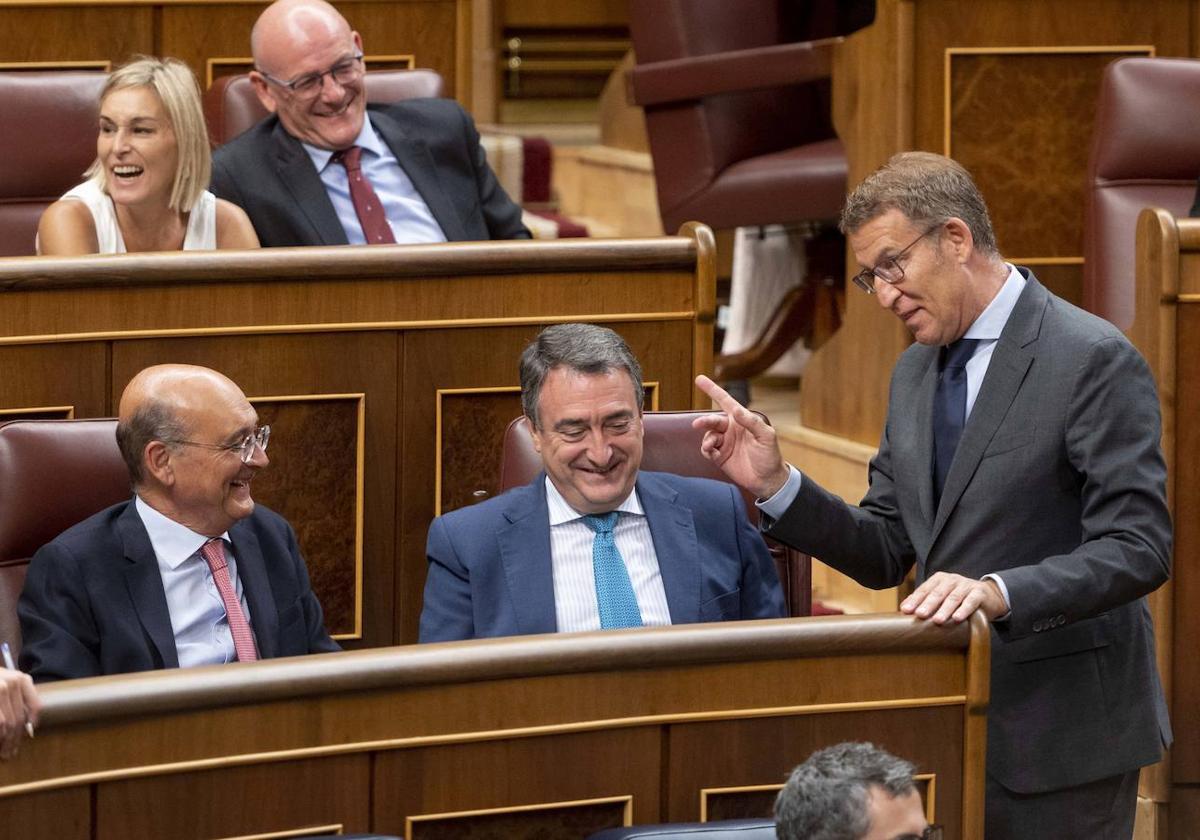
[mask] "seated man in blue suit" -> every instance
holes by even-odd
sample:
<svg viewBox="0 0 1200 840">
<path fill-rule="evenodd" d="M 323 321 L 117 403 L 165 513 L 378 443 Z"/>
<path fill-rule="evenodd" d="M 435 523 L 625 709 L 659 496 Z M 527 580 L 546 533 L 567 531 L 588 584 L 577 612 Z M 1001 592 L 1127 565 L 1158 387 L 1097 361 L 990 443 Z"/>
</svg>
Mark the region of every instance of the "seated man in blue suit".
<svg viewBox="0 0 1200 840">
<path fill-rule="evenodd" d="M 236 384 L 216 371 L 188 365 L 160 365 L 140 371 L 127 386 L 120 401 L 117 441 L 130 473 L 135 496 L 68 529 L 33 556 L 18 608 L 23 639 L 20 665 L 38 681 L 44 681 L 335 651 L 339 649 L 329 636 L 292 529 L 280 516 L 253 502 L 249 485 L 266 464 L 270 427 L 258 425 L 258 415 Z"/>
<path fill-rule="evenodd" d="M 516 635 L 784 616 L 783 598 L 775 568 L 760 535 L 749 525 L 740 493 L 729 483 L 639 471 L 642 452 L 642 369 L 621 337 L 607 328 L 568 323 L 547 328 L 525 349 L 520 364 L 523 408 L 535 448 L 543 459 L 544 471 L 529 485 L 437 518 L 430 527 L 427 548 L 429 566 L 419 631 L 422 642 Z"/>
</svg>

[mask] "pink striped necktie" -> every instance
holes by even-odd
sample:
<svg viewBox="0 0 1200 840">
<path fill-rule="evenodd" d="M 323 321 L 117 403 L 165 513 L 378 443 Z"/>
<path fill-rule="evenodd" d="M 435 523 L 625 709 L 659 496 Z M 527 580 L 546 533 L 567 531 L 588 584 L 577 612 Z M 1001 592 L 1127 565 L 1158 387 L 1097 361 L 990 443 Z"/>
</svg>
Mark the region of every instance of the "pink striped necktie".
<svg viewBox="0 0 1200 840">
<path fill-rule="evenodd" d="M 347 149 L 335 152 L 331 159 L 343 165 L 347 172 L 350 196 L 367 244 L 395 244 L 395 238 L 380 201 L 372 186 L 361 170 L 362 147 L 352 146 Z"/>
<path fill-rule="evenodd" d="M 259 657 L 253 635 L 230 578 L 222 538 L 212 538 L 201 547 L 201 554 L 209 566 L 224 606 L 233 640 L 238 661 L 245 662 L 257 661 Z"/>
</svg>

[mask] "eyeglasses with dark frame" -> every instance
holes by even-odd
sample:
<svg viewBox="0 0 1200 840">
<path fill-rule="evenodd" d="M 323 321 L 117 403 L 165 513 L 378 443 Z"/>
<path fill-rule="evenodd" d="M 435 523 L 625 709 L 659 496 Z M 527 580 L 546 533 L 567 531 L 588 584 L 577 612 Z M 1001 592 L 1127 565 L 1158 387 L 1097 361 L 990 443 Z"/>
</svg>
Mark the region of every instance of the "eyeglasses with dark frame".
<svg viewBox="0 0 1200 840">
<path fill-rule="evenodd" d="M 930 825 L 920 835 L 914 834 L 906 834 L 897 836 L 894 840 L 943 840 L 943 828 L 939 825 Z"/>
<path fill-rule="evenodd" d="M 249 463 L 253 457 L 256 447 L 264 452 L 267 450 L 271 432 L 271 427 L 263 424 L 239 442 L 231 444 L 212 444 L 179 439 L 167 441 L 176 444 L 186 445 L 220 451 L 227 451 L 237 453 L 242 463 Z"/>
<path fill-rule="evenodd" d="M 305 74 L 290 80 L 281 80 L 256 67 L 256 70 L 262 77 L 272 83 L 285 88 L 298 97 L 305 99 L 314 98 L 324 87 L 324 77 L 329 76 L 339 85 L 344 86 L 352 84 L 363 76 L 363 53 L 360 52 L 341 60 L 326 71 Z"/>
<path fill-rule="evenodd" d="M 895 285 L 904 279 L 904 271 L 898 261 L 908 253 L 915 245 L 928 236 L 941 228 L 942 223 L 937 223 L 929 228 L 907 246 L 893 256 L 885 258 L 871 268 L 865 269 L 853 276 L 852 281 L 861 289 L 870 294 L 875 294 L 875 279 L 877 278 L 891 285 Z"/>
</svg>

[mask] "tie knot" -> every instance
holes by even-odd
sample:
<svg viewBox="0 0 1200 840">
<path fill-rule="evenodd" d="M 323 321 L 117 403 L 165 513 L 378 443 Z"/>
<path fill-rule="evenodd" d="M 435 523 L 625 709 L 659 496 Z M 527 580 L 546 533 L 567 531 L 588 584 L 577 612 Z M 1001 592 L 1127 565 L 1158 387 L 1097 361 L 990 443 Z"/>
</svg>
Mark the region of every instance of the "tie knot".
<svg viewBox="0 0 1200 840">
<path fill-rule="evenodd" d="M 599 514 L 585 515 L 583 518 L 588 527 L 596 533 L 611 533 L 614 529 L 619 516 L 618 511 L 614 511 L 604 514 Z"/>
<path fill-rule="evenodd" d="M 221 538 L 212 538 L 205 543 L 201 549 L 201 554 L 208 564 L 213 569 L 219 569 L 224 568 L 227 564 L 223 546 L 223 542 Z"/>
<path fill-rule="evenodd" d="M 980 339 L 967 339 L 963 338 L 948 345 L 944 353 L 943 369 L 954 367 L 964 367 L 973 355 Z"/>
<path fill-rule="evenodd" d="M 360 164 L 362 148 L 357 146 L 351 146 L 349 148 L 335 152 L 331 159 L 341 164 L 349 171 L 360 169 Z"/>
</svg>

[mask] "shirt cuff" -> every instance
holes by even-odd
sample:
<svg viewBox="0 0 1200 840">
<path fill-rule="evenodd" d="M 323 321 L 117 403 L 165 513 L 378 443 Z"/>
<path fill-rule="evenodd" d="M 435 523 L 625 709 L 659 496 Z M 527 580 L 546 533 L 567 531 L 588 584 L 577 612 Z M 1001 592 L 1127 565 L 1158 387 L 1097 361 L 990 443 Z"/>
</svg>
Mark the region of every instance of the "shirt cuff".
<svg viewBox="0 0 1200 840">
<path fill-rule="evenodd" d="M 1011 614 L 1011 603 L 1009 593 L 1006 585 L 1001 577 L 993 573 L 983 575 L 982 580 L 990 580 L 995 582 L 1000 591 L 1006 606 L 1006 611 L 1003 616 L 998 616 L 995 621 L 1006 620 Z"/>
<path fill-rule="evenodd" d="M 767 527 L 782 516 L 795 500 L 801 488 L 802 480 L 802 475 L 799 470 L 789 464 L 789 476 L 784 485 L 773 495 L 769 499 L 756 501 L 756 506 L 760 512 L 770 519 L 771 523 L 763 523 L 763 527 Z"/>
</svg>

